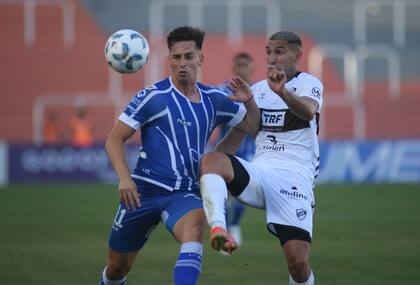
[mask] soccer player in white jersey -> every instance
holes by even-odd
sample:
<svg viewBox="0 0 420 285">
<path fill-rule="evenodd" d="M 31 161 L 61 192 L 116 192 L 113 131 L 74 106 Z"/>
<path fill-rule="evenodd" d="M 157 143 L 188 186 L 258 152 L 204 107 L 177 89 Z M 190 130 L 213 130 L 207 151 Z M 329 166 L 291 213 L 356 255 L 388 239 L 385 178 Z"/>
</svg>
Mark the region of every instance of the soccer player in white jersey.
<svg viewBox="0 0 420 285">
<path fill-rule="evenodd" d="M 109 239 L 108 260 L 100 281 L 100 285 L 123 285 L 136 256 L 147 240 L 154 229 L 161 221 L 181 245 L 179 256 L 174 268 L 174 285 L 195 285 L 201 272 L 202 262 L 202 240 L 206 222 L 198 182 L 199 162 L 211 132 L 218 124 L 225 124 L 246 130 L 248 126 L 247 118 L 252 118 L 259 111 L 251 94 L 242 91 L 244 84 L 239 78 L 232 79 L 230 86 L 236 93 L 230 98 L 246 103 L 239 104 L 232 101 L 219 88 L 208 86 L 197 82 L 197 72 L 203 61 L 201 50 L 205 32 L 191 27 L 180 27 L 173 30 L 167 37 L 169 52 L 168 58 L 171 76 L 155 83 L 139 91 L 118 119 L 107 140 L 106 150 L 119 179 L 119 187 L 120 203 L 112 227 Z M 141 131 L 142 142 L 136 167 L 130 175 L 124 149 L 124 144 L 137 130 Z M 235 243 L 229 242 L 229 247 L 235 247 Z M 246 109 L 250 115 L 245 116 Z"/>
<path fill-rule="evenodd" d="M 233 155 L 244 135 L 243 130 L 234 127 L 216 148 L 216 152 L 203 156 L 201 163 L 201 190 L 206 214 L 211 230 L 210 238 L 211 244 L 216 250 L 228 250 L 229 246 L 224 211 L 224 204 L 227 197 L 227 190 L 240 201 L 250 206 L 266 210 L 266 221 L 268 231 L 280 239 L 290 274 L 289 284 L 314 284 L 314 277 L 309 262 L 310 248 L 312 233 L 314 201 L 313 188 L 319 170 L 319 151 L 317 138 L 319 114 L 322 104 L 323 84 L 312 75 L 298 71 L 298 62 L 302 55 L 302 43 L 300 38 L 292 32 L 277 32 L 270 37 L 266 46 L 267 70 L 267 79 L 253 85 L 247 92 L 252 92 L 262 115 L 254 117 L 254 123 L 259 126 L 259 132 L 251 133 L 256 139 L 256 152 L 252 162 L 248 162 Z"/>
</svg>

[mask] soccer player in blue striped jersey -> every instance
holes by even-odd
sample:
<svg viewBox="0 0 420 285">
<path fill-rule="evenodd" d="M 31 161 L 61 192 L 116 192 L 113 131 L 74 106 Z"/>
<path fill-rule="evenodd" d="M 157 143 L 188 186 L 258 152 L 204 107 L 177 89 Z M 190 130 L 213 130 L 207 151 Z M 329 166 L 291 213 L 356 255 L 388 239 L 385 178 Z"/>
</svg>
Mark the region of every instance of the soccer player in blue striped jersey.
<svg viewBox="0 0 420 285">
<path fill-rule="evenodd" d="M 168 58 L 171 76 L 155 83 L 141 90 L 132 99 L 128 106 L 118 119 L 107 140 L 106 149 L 112 164 L 119 178 L 119 193 L 121 201 L 113 223 L 109 239 L 108 259 L 100 283 L 104 285 L 125 284 L 127 276 L 136 256 L 145 243 L 156 226 L 162 221 L 168 230 L 181 245 L 179 256 L 174 268 L 174 285 L 195 285 L 201 272 L 202 246 L 203 232 L 207 225 L 197 180 L 199 176 L 199 162 L 210 134 L 217 125 L 225 124 L 246 130 L 253 125 L 246 120 L 253 117 L 259 112 L 253 97 L 243 90 L 249 87 L 238 77 L 231 79 L 230 88 L 235 92 L 230 98 L 219 88 L 207 86 L 197 82 L 197 72 L 203 61 L 201 50 L 205 32 L 191 27 L 180 27 L 173 30 L 167 37 L 169 52 Z M 141 131 L 142 142 L 136 167 L 131 174 L 128 168 L 124 148 L 124 144 L 137 130 Z M 243 105 L 231 100 L 242 101 Z"/>
</svg>

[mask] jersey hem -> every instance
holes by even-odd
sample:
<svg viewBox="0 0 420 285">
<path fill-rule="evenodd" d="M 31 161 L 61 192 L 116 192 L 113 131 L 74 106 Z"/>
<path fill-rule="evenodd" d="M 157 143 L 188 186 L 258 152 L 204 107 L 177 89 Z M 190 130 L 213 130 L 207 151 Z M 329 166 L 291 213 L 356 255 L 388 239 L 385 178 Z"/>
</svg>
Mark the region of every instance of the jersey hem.
<svg viewBox="0 0 420 285">
<path fill-rule="evenodd" d="M 174 190 L 173 188 L 165 184 L 159 182 L 152 179 L 140 176 L 135 174 L 131 174 L 131 177 L 136 179 L 144 181 L 155 185 L 165 189 L 171 192 Z"/>
</svg>

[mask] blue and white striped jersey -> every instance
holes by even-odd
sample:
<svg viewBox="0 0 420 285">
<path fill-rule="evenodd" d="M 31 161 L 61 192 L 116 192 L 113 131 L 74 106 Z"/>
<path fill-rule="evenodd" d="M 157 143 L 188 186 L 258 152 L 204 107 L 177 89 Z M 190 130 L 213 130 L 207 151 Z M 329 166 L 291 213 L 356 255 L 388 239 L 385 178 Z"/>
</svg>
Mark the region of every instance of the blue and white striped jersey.
<svg viewBox="0 0 420 285">
<path fill-rule="evenodd" d="M 173 85 L 169 77 L 139 91 L 132 99 L 125 110 L 118 119 L 134 129 L 140 129 L 142 142 L 136 167 L 132 175 L 133 178 L 151 183 L 170 191 L 177 190 L 199 190 L 199 186 L 197 181 L 199 168 L 199 161 L 204 151 L 208 138 L 215 127 L 220 124 L 235 125 L 242 121 L 246 112 L 245 107 L 228 99 L 221 89 L 196 83 L 202 99 L 198 103 L 192 102 Z"/>
</svg>

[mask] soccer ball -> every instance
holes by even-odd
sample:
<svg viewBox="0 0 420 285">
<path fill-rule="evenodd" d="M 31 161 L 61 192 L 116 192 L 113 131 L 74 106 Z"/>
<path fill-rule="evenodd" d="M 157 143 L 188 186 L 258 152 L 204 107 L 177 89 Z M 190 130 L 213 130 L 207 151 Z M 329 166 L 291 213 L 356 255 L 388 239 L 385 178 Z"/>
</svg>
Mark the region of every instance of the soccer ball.
<svg viewBox="0 0 420 285">
<path fill-rule="evenodd" d="M 149 46 L 147 40 L 143 35 L 136 31 L 128 29 L 120 30 L 111 35 L 107 41 L 105 47 L 105 57 L 110 67 L 121 73 L 134 73 L 143 67 L 148 60 L 149 52 Z"/>
</svg>

